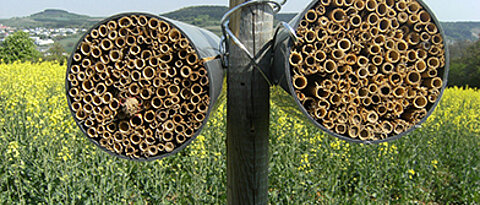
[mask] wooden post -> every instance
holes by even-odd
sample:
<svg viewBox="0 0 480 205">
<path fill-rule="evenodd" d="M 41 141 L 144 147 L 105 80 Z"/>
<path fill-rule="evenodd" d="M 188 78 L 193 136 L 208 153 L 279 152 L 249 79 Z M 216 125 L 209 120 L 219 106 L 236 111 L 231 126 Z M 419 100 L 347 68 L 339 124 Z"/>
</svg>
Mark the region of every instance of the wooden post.
<svg viewBox="0 0 480 205">
<path fill-rule="evenodd" d="M 227 141 L 227 194 L 228 204 L 268 204 L 268 147 L 270 96 L 268 82 L 254 66 L 251 61 L 245 53 L 230 41 L 229 67 L 227 74 Z M 269 5 L 255 5 L 243 9 L 232 16 L 230 20 L 230 28 L 251 53 L 260 59 L 260 67 L 266 71 L 270 68 L 270 42 L 273 36 L 273 11 Z M 230 8 L 249 0 L 230 0 Z"/>
</svg>

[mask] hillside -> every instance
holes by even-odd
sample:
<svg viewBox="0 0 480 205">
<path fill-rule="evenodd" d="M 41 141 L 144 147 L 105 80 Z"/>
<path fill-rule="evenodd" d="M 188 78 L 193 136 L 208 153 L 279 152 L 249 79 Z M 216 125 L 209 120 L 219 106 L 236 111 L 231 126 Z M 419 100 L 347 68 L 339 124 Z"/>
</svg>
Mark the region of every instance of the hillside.
<svg viewBox="0 0 480 205">
<path fill-rule="evenodd" d="M 219 25 L 221 19 L 224 13 L 226 13 L 229 7 L 221 6 L 194 6 L 192 7 L 188 7 L 177 10 L 172 12 L 161 14 L 163 16 L 180 21 L 187 22 L 194 25 L 203 27 L 208 26 L 214 26 Z"/>
<path fill-rule="evenodd" d="M 444 29 L 446 35 L 449 40 L 457 41 L 462 40 L 460 41 L 470 40 L 468 41 L 473 41 L 477 40 L 480 36 L 480 22 L 442 22 L 442 26 Z"/>
<path fill-rule="evenodd" d="M 13 18 L 0 20 L 0 24 L 13 27 L 29 28 L 38 27 L 56 28 L 63 27 L 86 27 L 90 26 L 102 18 L 97 18 L 71 13 L 67 11 L 55 9 L 47 9 L 45 10 L 31 15 L 26 17 L 15 17 Z"/>
</svg>

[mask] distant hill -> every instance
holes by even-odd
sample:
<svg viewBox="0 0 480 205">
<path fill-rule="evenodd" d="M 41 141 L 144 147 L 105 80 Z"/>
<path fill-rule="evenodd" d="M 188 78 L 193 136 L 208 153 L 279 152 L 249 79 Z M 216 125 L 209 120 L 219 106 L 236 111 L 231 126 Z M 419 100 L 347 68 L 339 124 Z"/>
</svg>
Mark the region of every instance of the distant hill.
<svg viewBox="0 0 480 205">
<path fill-rule="evenodd" d="M 161 14 L 160 15 L 173 19 L 189 23 L 194 25 L 201 26 L 219 26 L 220 21 L 224 14 L 228 11 L 228 7 L 224 6 L 191 6 L 193 7 L 188 7 L 177 10 L 172 12 Z M 275 20 L 284 21 L 289 21 L 297 14 L 278 14 Z"/>
<path fill-rule="evenodd" d="M 187 22 L 194 25 L 203 27 L 208 26 L 218 26 L 223 15 L 225 13 L 228 11 L 228 7 L 222 6 L 191 6 L 193 7 L 188 7 L 177 10 L 172 12 L 161 14 L 160 15 L 176 20 L 180 21 Z"/>
<path fill-rule="evenodd" d="M 480 36 L 480 22 L 441 22 L 442 26 L 448 39 L 452 41 L 460 41 L 458 40 L 464 41 L 466 40 L 473 41 L 477 40 Z"/>
<path fill-rule="evenodd" d="M 38 27 L 56 28 L 63 27 L 86 27 L 90 26 L 101 19 L 101 18 L 90 17 L 85 15 L 74 14 L 67 11 L 55 9 L 47 9 L 41 12 L 36 13 L 26 17 L 15 17 L 13 18 L 0 20 L 0 24 L 13 27 L 29 28 Z"/>
</svg>

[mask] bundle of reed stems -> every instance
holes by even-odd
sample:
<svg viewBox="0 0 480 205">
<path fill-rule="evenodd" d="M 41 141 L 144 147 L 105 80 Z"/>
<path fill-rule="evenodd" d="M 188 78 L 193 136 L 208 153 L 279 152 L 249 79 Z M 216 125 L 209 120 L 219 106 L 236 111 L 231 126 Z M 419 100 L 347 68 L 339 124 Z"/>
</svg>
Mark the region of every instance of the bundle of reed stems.
<svg viewBox="0 0 480 205">
<path fill-rule="evenodd" d="M 296 28 L 298 39 L 291 48 L 289 57 L 291 80 L 296 96 L 313 119 L 330 131 L 345 137 L 367 141 L 381 140 L 404 133 L 425 118 L 438 100 L 444 87 L 443 77 L 445 72 L 446 57 L 443 37 L 431 14 L 416 0 L 320 0 L 306 12 Z"/>
<path fill-rule="evenodd" d="M 113 17 L 91 29 L 89 33 L 85 35 L 74 52 L 67 75 L 68 91 L 70 106 L 75 118 L 92 140 L 100 146 L 118 155 L 134 159 L 147 159 L 173 152 L 189 140 L 200 128 L 204 122 L 210 104 L 209 87 L 209 80 L 206 69 L 195 48 L 181 30 L 174 25 L 158 17 L 147 15 L 132 15 L 128 14 Z"/>
</svg>

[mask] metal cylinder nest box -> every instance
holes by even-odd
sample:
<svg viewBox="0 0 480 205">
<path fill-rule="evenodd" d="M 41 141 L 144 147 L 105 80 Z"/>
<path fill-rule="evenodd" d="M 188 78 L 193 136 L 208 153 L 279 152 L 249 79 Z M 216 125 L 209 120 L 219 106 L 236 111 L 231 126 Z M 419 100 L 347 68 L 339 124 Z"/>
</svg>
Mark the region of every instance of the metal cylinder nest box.
<svg viewBox="0 0 480 205">
<path fill-rule="evenodd" d="M 304 11 L 296 16 L 289 24 L 293 29 L 297 37 L 292 39 L 288 28 L 281 29 L 274 43 L 275 44 L 272 76 L 274 81 L 293 97 L 296 105 L 307 118 L 319 128 L 331 135 L 347 141 L 363 143 L 378 143 L 396 139 L 415 129 L 431 115 L 441 98 L 447 83 L 449 57 L 444 34 L 440 24 L 426 4 L 420 0 L 386 0 L 382 1 L 370 0 L 319 0 L 311 2 Z"/>
<path fill-rule="evenodd" d="M 202 129 L 215 106 L 222 89 L 224 74 L 220 60 L 216 58 L 219 54 L 218 47 L 220 40 L 215 34 L 200 28 L 166 18 L 144 13 L 122 13 L 108 18 L 96 24 L 80 39 L 69 59 L 66 77 L 66 91 L 69 108 L 77 124 L 93 143 L 109 153 L 122 158 L 142 161 L 162 158 L 183 149 L 195 139 Z"/>
</svg>

